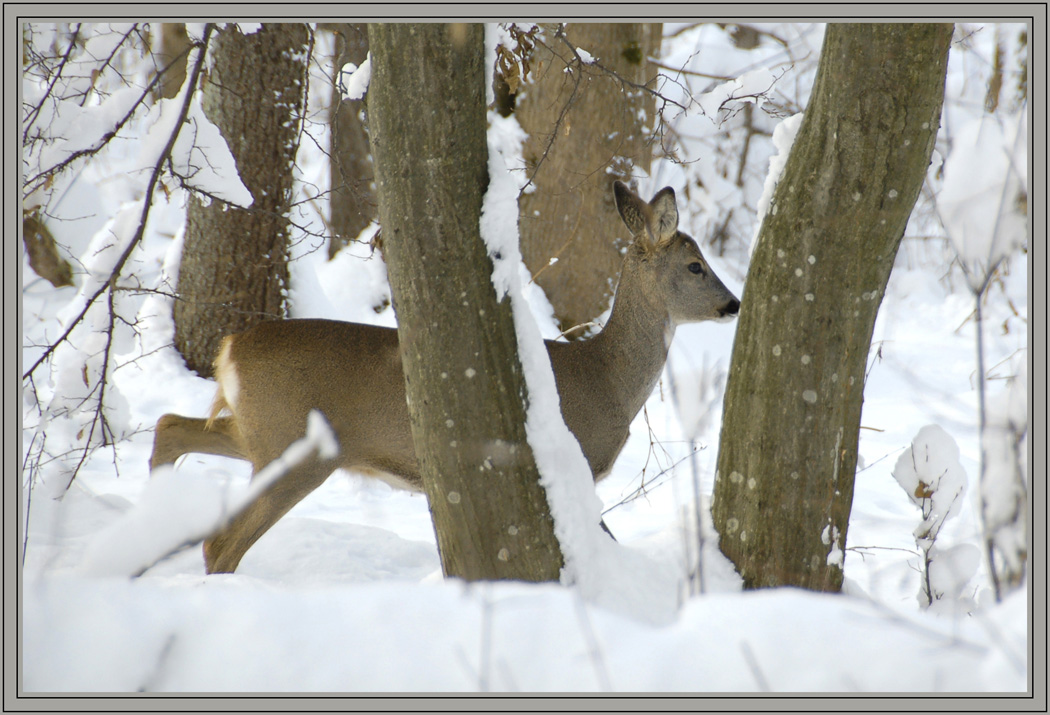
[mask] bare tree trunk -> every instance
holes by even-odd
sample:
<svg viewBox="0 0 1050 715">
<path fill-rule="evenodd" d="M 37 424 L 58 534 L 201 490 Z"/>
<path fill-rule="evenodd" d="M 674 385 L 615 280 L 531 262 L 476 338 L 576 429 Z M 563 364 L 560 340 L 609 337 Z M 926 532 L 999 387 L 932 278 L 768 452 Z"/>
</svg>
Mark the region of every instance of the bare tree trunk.
<svg viewBox="0 0 1050 715">
<path fill-rule="evenodd" d="M 157 34 L 159 45 L 155 54 L 158 64 L 158 70 L 165 68 L 190 46 L 189 40 L 184 23 L 162 23 Z M 159 98 L 174 98 L 186 79 L 186 60 L 182 59 L 177 64 L 167 71 L 161 80 L 156 91 Z"/>
<path fill-rule="evenodd" d="M 414 443 L 431 509 L 445 575 L 469 579 L 515 579 L 537 581 L 557 579 L 563 561 L 549 509 L 524 429 L 526 394 L 509 300 L 498 301 L 490 278 L 493 266 L 480 235 L 480 211 L 488 183 L 482 26 L 474 25 L 410 24 L 369 24 L 369 40 L 373 61 L 368 105 L 384 249 L 396 313 Z"/>
<path fill-rule="evenodd" d="M 304 24 L 268 24 L 254 34 L 242 35 L 236 25 L 230 25 L 213 39 L 214 60 L 203 88 L 203 108 L 209 119 L 219 127 L 235 159 L 241 179 L 255 200 L 248 210 L 191 197 L 178 284 L 179 299 L 175 303 L 175 344 L 191 369 L 204 376 L 211 376 L 211 365 L 224 335 L 242 331 L 263 320 L 284 317 L 284 296 L 288 281 L 287 250 L 289 231 L 287 216 L 292 200 L 292 168 L 298 144 L 298 131 L 306 80 L 305 54 L 309 30 Z"/>
<path fill-rule="evenodd" d="M 839 591 L 852 500 L 865 372 L 873 327 L 897 249 L 927 169 L 940 120 L 948 51 L 953 29 L 950 24 L 832 24 L 827 30 L 810 103 L 763 223 L 747 277 L 728 382 L 712 511 L 722 550 L 736 565 L 747 587 L 793 585 L 818 590 Z"/>
<path fill-rule="evenodd" d="M 339 101 L 337 96 L 332 104 L 330 120 L 332 131 L 330 170 L 331 183 L 330 214 L 331 237 L 328 250 L 330 259 L 343 247 L 355 239 L 375 219 L 376 207 L 372 184 L 374 179 L 367 131 L 362 117 L 363 102 L 349 100 Z M 336 71 L 349 62 L 359 66 L 365 61 L 368 51 L 367 31 L 364 24 L 343 24 L 326 25 L 336 36 Z"/>
<path fill-rule="evenodd" d="M 641 85 L 656 77 L 656 69 L 648 59 L 659 53 L 662 30 L 660 23 L 576 23 L 566 26 L 563 40 L 554 24 L 545 26 L 545 44 L 537 44 L 531 60 L 532 74 L 514 113 L 528 136 L 523 152 L 535 191 L 520 197 L 521 249 L 525 263 L 550 300 L 562 330 L 591 321 L 609 307 L 622 259 L 620 251 L 629 242 L 612 202 L 612 181 L 629 181 L 635 167 L 648 173 L 652 152 L 647 128 L 652 127 L 656 103 L 652 94 L 625 84 L 615 77 L 591 65 L 577 62 L 572 48 L 580 48 L 625 80 Z M 582 338 L 587 332 L 576 331 L 569 337 Z M 611 240 L 620 235 L 622 243 Z"/>
</svg>

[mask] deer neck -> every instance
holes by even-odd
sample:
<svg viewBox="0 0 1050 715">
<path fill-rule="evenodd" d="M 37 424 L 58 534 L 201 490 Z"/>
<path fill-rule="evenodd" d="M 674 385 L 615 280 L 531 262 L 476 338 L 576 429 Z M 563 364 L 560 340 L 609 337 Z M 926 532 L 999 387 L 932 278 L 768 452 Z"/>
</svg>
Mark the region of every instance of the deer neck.
<svg viewBox="0 0 1050 715">
<path fill-rule="evenodd" d="M 653 299 L 629 260 L 624 264 L 610 317 L 602 331 L 588 342 L 596 357 L 593 363 L 605 372 L 605 378 L 620 397 L 619 401 L 631 421 L 646 402 L 662 372 L 675 330 L 675 324 L 665 307 Z"/>
</svg>

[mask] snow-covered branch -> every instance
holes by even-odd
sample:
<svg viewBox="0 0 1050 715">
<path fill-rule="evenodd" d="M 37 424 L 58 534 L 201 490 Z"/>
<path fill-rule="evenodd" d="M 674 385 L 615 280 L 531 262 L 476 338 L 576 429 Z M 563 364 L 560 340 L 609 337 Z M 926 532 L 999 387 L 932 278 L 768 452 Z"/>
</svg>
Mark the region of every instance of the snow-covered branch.
<svg viewBox="0 0 1050 715">
<path fill-rule="evenodd" d="M 197 55 L 183 95 L 183 103 L 166 142 L 156 159 L 147 184 L 142 202 L 140 221 L 110 270 L 108 277 L 89 294 L 84 298 L 82 310 L 67 323 L 64 331 L 23 374 L 23 380 L 30 376 L 40 365 L 47 361 L 57 347 L 68 339 L 73 330 L 77 327 L 100 296 L 112 287 L 128 259 L 142 238 L 152 205 L 153 196 L 162 174 L 166 163 L 170 158 L 189 112 L 194 95 L 193 89 L 204 66 L 207 44 L 211 31 L 210 24 L 197 50 Z"/>
<path fill-rule="evenodd" d="M 82 566 L 85 572 L 97 575 L 138 577 L 154 565 L 189 547 L 195 546 L 230 523 L 266 491 L 297 466 L 312 458 L 331 459 L 339 453 L 339 445 L 330 425 L 319 411 L 313 409 L 308 416 L 305 436 L 291 444 L 280 456 L 257 473 L 247 488 L 228 493 L 212 479 L 175 473 L 171 466 L 162 467 L 153 475 L 137 505 L 102 533 L 90 544 Z"/>
</svg>

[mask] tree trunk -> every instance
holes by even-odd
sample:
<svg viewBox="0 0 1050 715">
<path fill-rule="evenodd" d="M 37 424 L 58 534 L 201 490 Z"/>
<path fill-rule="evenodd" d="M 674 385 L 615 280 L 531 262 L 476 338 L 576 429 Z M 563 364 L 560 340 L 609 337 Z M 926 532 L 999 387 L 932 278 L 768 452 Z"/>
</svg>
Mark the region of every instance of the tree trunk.
<svg viewBox="0 0 1050 715">
<path fill-rule="evenodd" d="M 209 376 L 222 336 L 244 330 L 263 320 L 283 317 L 288 276 L 287 251 L 294 162 L 306 79 L 305 61 L 308 31 L 304 24 L 267 24 L 258 32 L 244 36 L 234 24 L 216 35 L 212 42 L 214 57 L 208 77 L 204 82 L 202 103 L 206 116 L 220 129 L 235 159 L 241 179 L 255 200 L 247 210 L 212 200 L 207 205 L 195 196 L 190 199 L 178 287 L 179 297 L 174 306 L 175 344 L 191 369 L 203 376 Z"/>
<path fill-rule="evenodd" d="M 396 313 L 414 443 L 431 509 L 445 575 L 471 579 L 557 580 L 563 562 L 543 488 L 525 434 L 525 387 L 509 300 L 498 301 L 490 278 L 493 266 L 480 235 L 480 210 L 488 183 L 482 27 L 478 25 L 408 24 L 369 24 L 372 77 L 367 101 L 383 244 Z"/>
<path fill-rule="evenodd" d="M 340 101 L 337 95 L 333 101 L 330 119 L 332 134 L 330 169 L 331 193 L 329 258 L 333 258 L 339 250 L 355 239 L 375 218 L 376 209 L 373 188 L 373 174 L 367 131 L 361 116 L 363 105 L 361 101 L 347 100 Z M 336 71 L 349 62 L 359 66 L 365 61 L 368 51 L 367 33 L 365 24 L 342 24 L 324 25 L 335 33 L 337 49 Z"/>
<path fill-rule="evenodd" d="M 622 261 L 621 249 L 629 242 L 612 201 L 612 181 L 619 179 L 629 182 L 635 167 L 648 174 L 652 151 L 648 131 L 655 115 L 655 96 L 630 86 L 592 65 L 576 63 L 571 48 L 557 36 L 557 25 L 547 25 L 544 44 L 538 43 L 530 61 L 532 73 L 514 113 L 529 137 L 524 146 L 524 156 L 535 190 L 520 197 L 520 228 L 522 257 L 537 283 L 544 289 L 563 331 L 594 319 L 609 307 Z M 565 27 L 565 38 L 572 47 L 584 49 L 604 67 L 631 82 L 642 85 L 656 77 L 656 69 L 647 59 L 659 53 L 662 31 L 661 23 L 575 23 Z M 582 338 L 588 331 L 575 331 L 569 337 Z"/>
<path fill-rule="evenodd" d="M 811 99 L 759 235 L 747 277 L 727 387 L 712 511 L 722 550 L 735 564 L 747 588 L 792 585 L 818 590 L 839 591 L 852 498 L 865 372 L 873 327 L 896 252 L 926 172 L 939 125 L 948 52 L 953 29 L 950 24 L 832 24 L 827 29 Z"/>
<path fill-rule="evenodd" d="M 156 36 L 158 45 L 155 56 L 160 70 L 172 65 L 161 79 L 155 91 L 156 97 L 170 99 L 176 96 L 185 81 L 187 68 L 185 56 L 179 60 L 177 64 L 171 65 L 190 45 L 185 25 L 181 23 L 161 23 Z"/>
</svg>

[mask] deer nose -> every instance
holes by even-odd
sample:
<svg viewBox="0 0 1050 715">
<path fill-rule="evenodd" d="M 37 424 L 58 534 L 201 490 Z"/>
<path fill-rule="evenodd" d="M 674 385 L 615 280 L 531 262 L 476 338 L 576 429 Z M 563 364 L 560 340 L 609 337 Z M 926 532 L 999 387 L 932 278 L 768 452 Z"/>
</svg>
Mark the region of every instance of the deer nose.
<svg viewBox="0 0 1050 715">
<path fill-rule="evenodd" d="M 720 317 L 734 316 L 738 314 L 740 305 L 739 300 L 734 298 L 728 302 L 724 308 L 720 312 Z"/>
</svg>

